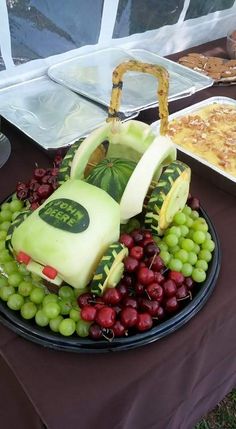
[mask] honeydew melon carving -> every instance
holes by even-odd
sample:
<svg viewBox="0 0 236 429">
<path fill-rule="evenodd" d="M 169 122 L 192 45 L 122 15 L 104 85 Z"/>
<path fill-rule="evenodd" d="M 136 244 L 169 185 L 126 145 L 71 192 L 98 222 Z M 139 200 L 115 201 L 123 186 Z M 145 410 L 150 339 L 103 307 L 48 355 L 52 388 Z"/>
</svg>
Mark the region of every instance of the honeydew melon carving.
<svg viewBox="0 0 236 429">
<path fill-rule="evenodd" d="M 58 178 L 58 182 L 60 185 L 70 178 L 71 168 L 72 161 L 74 157 L 77 150 L 84 140 L 84 138 L 81 138 L 72 145 L 67 152 L 63 160 L 59 169 Z M 95 165 L 102 160 L 105 156 L 105 149 L 103 145 L 99 145 L 91 155 L 85 168 L 85 170 L 84 175 L 87 176 L 89 174 L 93 167 Z"/>
<path fill-rule="evenodd" d="M 37 209 L 14 230 L 12 237 L 12 246 L 16 255 L 22 252 L 30 256 L 31 260 L 41 266 L 29 265 L 30 269 L 34 270 L 42 267 L 49 266 L 57 271 L 58 277 L 75 288 L 82 289 L 86 287 L 92 278 L 98 263 L 110 244 L 118 240 L 120 231 L 120 208 L 117 202 L 104 191 L 83 181 L 77 180 L 68 180 L 63 184 Z M 81 228 L 81 205 L 85 208 L 89 218 L 86 229 Z M 50 210 L 50 220 L 41 218 L 40 213 L 47 211 L 48 206 Z M 65 223 L 67 218 L 70 231 L 60 227 L 61 222 Z M 65 208 L 65 201 L 74 201 L 75 205 L 69 205 Z M 77 225 L 76 231 L 73 227 Z M 56 223 L 52 224 L 54 219 Z"/>
<path fill-rule="evenodd" d="M 128 182 L 120 202 L 121 216 L 121 222 L 125 223 L 131 218 L 142 212 L 144 201 L 153 178 L 158 179 L 161 173 L 163 166 L 167 165 L 175 159 L 176 159 L 176 149 L 169 137 L 158 136 L 148 148 L 142 156 Z"/>
<path fill-rule="evenodd" d="M 185 164 L 177 160 L 167 166 L 167 167 L 161 176 L 159 182 L 154 190 L 153 190 L 148 203 L 145 218 L 145 224 L 147 228 L 151 229 L 153 233 L 160 235 L 162 234 L 172 221 L 174 216 L 178 211 L 182 210 L 185 205 L 188 198 L 191 174 L 190 168 Z"/>
</svg>

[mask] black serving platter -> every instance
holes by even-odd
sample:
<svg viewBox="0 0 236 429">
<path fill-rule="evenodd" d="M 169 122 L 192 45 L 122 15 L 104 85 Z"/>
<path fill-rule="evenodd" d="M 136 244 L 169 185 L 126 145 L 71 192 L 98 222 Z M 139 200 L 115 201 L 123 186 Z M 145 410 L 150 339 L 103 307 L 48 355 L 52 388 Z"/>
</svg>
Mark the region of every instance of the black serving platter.
<svg viewBox="0 0 236 429">
<path fill-rule="evenodd" d="M 54 333 L 48 329 L 37 326 L 33 320 L 28 321 L 23 319 L 18 312 L 11 311 L 4 302 L 0 300 L 0 321 L 7 327 L 17 334 L 33 342 L 45 347 L 57 350 L 80 353 L 100 353 L 127 350 L 137 348 L 154 342 L 173 333 L 187 323 L 193 317 L 197 314 L 206 303 L 214 289 L 220 270 L 221 258 L 220 243 L 215 228 L 206 212 L 202 208 L 200 213 L 208 223 L 209 231 L 215 243 L 215 248 L 211 262 L 210 262 L 205 282 L 199 285 L 199 290 L 192 299 L 179 313 L 149 330 L 143 333 L 138 333 L 122 338 L 115 338 L 110 341 L 105 339 L 96 341 L 88 338 L 81 338 L 75 335 L 68 337 L 64 337 L 60 334 Z"/>
</svg>

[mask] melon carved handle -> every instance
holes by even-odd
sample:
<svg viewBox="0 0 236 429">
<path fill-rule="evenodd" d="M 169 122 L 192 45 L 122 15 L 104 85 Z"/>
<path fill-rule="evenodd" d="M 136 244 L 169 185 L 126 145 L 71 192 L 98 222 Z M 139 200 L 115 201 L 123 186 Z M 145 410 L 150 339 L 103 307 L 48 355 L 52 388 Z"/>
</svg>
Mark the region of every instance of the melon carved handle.
<svg viewBox="0 0 236 429">
<path fill-rule="evenodd" d="M 158 80 L 159 84 L 157 88 L 157 97 L 159 104 L 159 114 L 161 123 L 160 128 L 160 134 L 165 135 L 167 131 L 168 125 L 168 101 L 169 79 L 169 75 L 167 71 L 164 67 L 157 65 L 131 60 L 120 64 L 114 69 L 112 77 L 112 88 L 110 104 L 108 111 L 108 117 L 107 122 L 112 121 L 119 121 L 119 110 L 120 106 L 123 83 L 123 74 L 129 71 L 140 72 L 150 74 L 155 76 Z M 140 87 L 140 92 L 142 89 Z"/>
</svg>

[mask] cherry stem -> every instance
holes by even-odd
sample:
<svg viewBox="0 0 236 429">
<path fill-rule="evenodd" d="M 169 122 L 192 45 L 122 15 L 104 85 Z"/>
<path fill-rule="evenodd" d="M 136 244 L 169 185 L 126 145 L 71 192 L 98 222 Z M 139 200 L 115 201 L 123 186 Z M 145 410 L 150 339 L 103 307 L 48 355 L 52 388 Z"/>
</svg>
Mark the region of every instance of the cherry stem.
<svg viewBox="0 0 236 429">
<path fill-rule="evenodd" d="M 152 266 L 157 255 L 158 255 L 158 251 L 157 250 L 153 256 L 152 260 L 149 267 L 148 267 L 150 270 Z"/>
<path fill-rule="evenodd" d="M 105 339 L 110 342 L 112 342 L 115 336 L 113 331 L 112 329 L 108 329 L 104 328 L 103 330 L 102 328 L 102 334 Z M 108 336 L 109 332 L 111 335 L 111 337 Z"/>
</svg>

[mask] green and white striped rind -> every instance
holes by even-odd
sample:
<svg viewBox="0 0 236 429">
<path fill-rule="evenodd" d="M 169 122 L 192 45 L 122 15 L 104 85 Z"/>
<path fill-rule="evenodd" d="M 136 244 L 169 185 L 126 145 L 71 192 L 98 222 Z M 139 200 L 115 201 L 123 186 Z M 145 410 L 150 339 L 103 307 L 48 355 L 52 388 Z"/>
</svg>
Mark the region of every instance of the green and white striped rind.
<svg viewBox="0 0 236 429">
<path fill-rule="evenodd" d="M 190 176 L 190 169 L 187 165 L 180 161 L 176 160 L 167 166 L 167 167 L 161 175 L 157 185 L 153 190 L 147 205 L 145 217 L 145 226 L 149 229 L 151 229 L 152 233 L 160 235 L 163 234 L 163 230 L 160 227 L 160 215 L 163 208 L 163 204 L 177 179 L 179 179 L 182 174 L 187 171 L 189 172 L 189 178 Z"/>
<path fill-rule="evenodd" d="M 11 242 L 12 236 L 15 229 L 17 227 L 32 213 L 30 210 L 25 210 L 20 213 L 19 214 L 11 224 L 9 228 L 8 229 L 6 238 L 5 243 L 6 248 L 12 253 L 13 253 L 13 248 Z"/>
<path fill-rule="evenodd" d="M 109 282 L 109 275 L 113 272 L 112 276 L 114 279 L 114 272 L 116 265 L 120 267 L 120 264 L 123 260 L 128 254 L 128 250 L 122 243 L 116 242 L 109 246 L 106 252 L 100 261 L 98 265 L 92 280 L 90 288 L 92 293 L 98 295 L 102 295 L 106 288 L 107 287 L 115 287 L 118 282 L 119 282 L 120 278 L 117 280 L 116 284 L 110 285 Z"/>
<path fill-rule="evenodd" d="M 120 202 L 123 193 L 128 181 L 136 166 L 136 162 L 124 159 L 116 158 L 109 158 L 103 160 L 96 165 L 92 170 L 86 180 L 87 182 L 104 190 L 113 198 L 118 202 Z"/>
<path fill-rule="evenodd" d="M 59 169 L 58 177 L 58 181 L 59 185 L 61 185 L 70 178 L 71 167 L 72 161 L 77 150 L 81 144 L 83 142 L 84 138 L 81 138 L 72 145 L 67 152 L 63 160 Z"/>
</svg>

